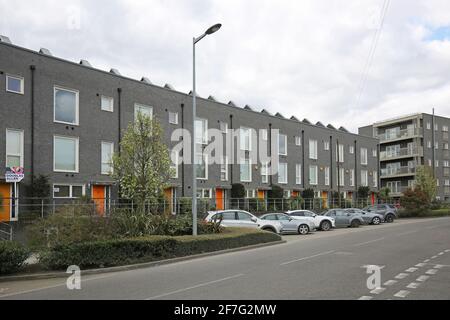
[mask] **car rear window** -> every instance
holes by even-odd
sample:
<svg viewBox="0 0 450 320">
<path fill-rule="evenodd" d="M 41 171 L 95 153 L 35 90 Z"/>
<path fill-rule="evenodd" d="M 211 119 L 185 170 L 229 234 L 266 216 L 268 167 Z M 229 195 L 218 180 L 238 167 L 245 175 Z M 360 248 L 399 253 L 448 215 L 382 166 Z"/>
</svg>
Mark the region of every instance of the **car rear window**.
<svg viewBox="0 0 450 320">
<path fill-rule="evenodd" d="M 222 215 L 224 220 L 234 220 L 236 219 L 235 214 L 235 212 L 223 212 Z"/>
</svg>

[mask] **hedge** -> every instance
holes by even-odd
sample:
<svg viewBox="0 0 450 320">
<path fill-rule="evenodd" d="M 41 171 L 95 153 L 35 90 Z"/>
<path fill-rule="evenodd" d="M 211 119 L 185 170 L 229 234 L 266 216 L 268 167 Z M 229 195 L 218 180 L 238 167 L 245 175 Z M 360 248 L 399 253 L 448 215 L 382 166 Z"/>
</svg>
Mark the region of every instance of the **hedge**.
<svg viewBox="0 0 450 320">
<path fill-rule="evenodd" d="M 435 217 L 441 217 L 450 216 L 450 210 L 448 209 L 427 210 L 411 210 L 401 209 L 399 213 L 399 217 L 402 218 L 411 218 L 416 217 L 420 218 Z"/>
<path fill-rule="evenodd" d="M 129 239 L 121 239 L 100 241 L 84 242 L 62 245 L 58 245 L 40 254 L 40 261 L 47 269 L 64 269 L 71 265 L 76 265 L 82 268 L 88 268 L 105 267 L 160 260 L 202 253 L 234 248 L 251 245 L 276 241 L 281 239 L 279 235 L 259 230 L 238 228 L 229 228 L 220 234 L 208 234 L 196 236 L 178 236 L 174 237 L 166 236 L 151 236 Z"/>
<path fill-rule="evenodd" d="M 29 257 L 30 253 L 26 248 L 19 244 L 15 242 L 9 241 L 0 241 L 0 274 L 4 274 L 13 273 L 19 271 L 22 267 L 26 259 Z"/>
</svg>

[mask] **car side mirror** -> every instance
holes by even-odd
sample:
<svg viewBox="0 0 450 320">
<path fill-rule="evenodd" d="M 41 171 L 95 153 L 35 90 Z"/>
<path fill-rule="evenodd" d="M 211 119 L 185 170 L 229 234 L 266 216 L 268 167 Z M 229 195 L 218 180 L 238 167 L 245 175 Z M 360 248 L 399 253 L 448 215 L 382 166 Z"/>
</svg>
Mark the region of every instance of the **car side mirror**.
<svg viewBox="0 0 450 320">
<path fill-rule="evenodd" d="M 256 223 L 257 222 L 257 218 L 253 217 L 252 216 L 251 221 Z"/>
<path fill-rule="evenodd" d="M 293 221 L 293 217 L 292 219 L 290 216 L 289 221 Z"/>
</svg>

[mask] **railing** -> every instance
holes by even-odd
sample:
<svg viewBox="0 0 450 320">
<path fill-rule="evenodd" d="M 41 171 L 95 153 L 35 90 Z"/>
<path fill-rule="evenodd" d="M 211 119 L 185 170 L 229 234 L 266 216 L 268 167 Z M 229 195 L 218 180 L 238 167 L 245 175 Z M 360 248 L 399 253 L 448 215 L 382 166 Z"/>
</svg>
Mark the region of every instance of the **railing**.
<svg viewBox="0 0 450 320">
<path fill-rule="evenodd" d="M 384 151 L 380 152 L 380 160 L 385 160 L 394 159 L 399 157 L 412 156 L 422 156 L 423 154 L 423 147 L 415 147 L 411 148 L 402 148 L 395 152 L 389 151 Z"/>
<path fill-rule="evenodd" d="M 393 196 L 398 196 L 405 192 L 405 191 L 409 189 L 409 187 L 405 186 L 400 186 L 396 187 L 396 188 L 391 186 L 387 186 L 390 190 L 390 195 Z"/>
<path fill-rule="evenodd" d="M 2 222 L 0 222 L 0 241 L 12 241 L 13 237 L 13 229 L 12 225 Z"/>
<path fill-rule="evenodd" d="M 382 143 L 383 142 L 392 140 L 401 139 L 412 138 L 419 135 L 420 130 L 417 128 L 413 129 L 405 129 L 394 132 L 390 131 L 386 131 L 385 133 L 379 134 L 378 133 L 378 137 Z"/>
<path fill-rule="evenodd" d="M 381 169 L 381 177 L 383 178 L 387 177 L 394 176 L 409 174 L 415 174 L 416 170 L 416 168 L 414 167 L 409 167 L 405 166 L 407 167 L 393 167 L 389 168 Z"/>
</svg>

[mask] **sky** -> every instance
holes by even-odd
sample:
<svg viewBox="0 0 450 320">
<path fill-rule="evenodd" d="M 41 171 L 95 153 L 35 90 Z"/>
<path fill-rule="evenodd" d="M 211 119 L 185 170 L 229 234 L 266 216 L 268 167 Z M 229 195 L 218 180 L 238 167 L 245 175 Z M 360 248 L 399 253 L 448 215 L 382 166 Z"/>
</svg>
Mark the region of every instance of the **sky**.
<svg viewBox="0 0 450 320">
<path fill-rule="evenodd" d="M 197 45 L 197 93 L 204 98 L 212 95 L 220 101 L 227 103 L 231 100 L 240 106 L 249 105 L 256 110 L 266 109 L 273 113 L 279 112 L 287 117 L 307 118 L 312 122 L 332 123 L 335 127 L 343 126 L 354 132 L 361 126 L 385 119 L 418 112 L 431 112 L 434 107 L 437 115 L 450 116 L 450 1 L 446 0 L 276 0 L 210 0 L 112 0 L 18 1 L 12 6 L 10 1 L 0 0 L 0 34 L 8 36 L 14 44 L 36 50 L 46 47 L 56 56 L 76 62 L 86 58 L 94 67 L 104 70 L 116 68 L 125 76 L 138 79 L 145 75 L 156 85 L 171 84 L 177 91 L 188 92 L 192 89 L 192 37 L 201 35 L 210 25 L 222 23 L 222 28 L 218 32 L 203 39 Z"/>
</svg>

